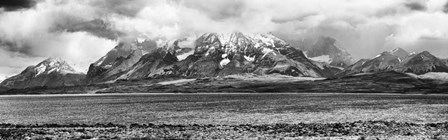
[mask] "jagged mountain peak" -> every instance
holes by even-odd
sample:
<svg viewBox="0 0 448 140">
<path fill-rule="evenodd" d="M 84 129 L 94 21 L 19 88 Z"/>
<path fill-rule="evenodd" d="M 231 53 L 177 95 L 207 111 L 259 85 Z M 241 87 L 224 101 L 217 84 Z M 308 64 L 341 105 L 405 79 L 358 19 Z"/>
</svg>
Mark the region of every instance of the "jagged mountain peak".
<svg viewBox="0 0 448 140">
<path fill-rule="evenodd" d="M 302 46 L 302 49 L 305 49 L 307 57 L 308 57 L 313 60 L 327 63 L 333 66 L 342 67 L 346 67 L 350 65 L 354 62 L 353 58 L 350 54 L 349 52 L 344 49 L 337 46 L 336 43 L 337 40 L 333 38 L 325 36 L 319 36 L 311 45 L 307 46 Z"/>
<path fill-rule="evenodd" d="M 110 51 L 105 56 L 101 58 L 97 61 L 93 63 L 93 65 L 98 66 L 106 67 L 114 64 L 114 62 L 118 59 L 122 58 L 126 58 L 132 55 L 136 55 L 141 56 L 157 48 L 158 44 L 156 40 L 147 39 L 143 39 L 139 38 L 132 41 L 122 41 L 117 44 L 117 46 Z"/>
<path fill-rule="evenodd" d="M 196 56 L 220 60 L 219 68 L 224 70 L 216 73 L 225 74 L 232 73 L 237 70 L 241 72 L 246 71 L 264 73 L 272 73 L 276 72 L 294 75 L 310 76 L 317 77 L 325 75 L 321 70 L 321 68 L 315 63 L 306 58 L 302 51 L 293 47 L 288 43 L 270 33 L 247 33 L 236 32 L 232 33 L 223 34 L 215 33 L 207 33 L 200 37 L 196 42 L 195 52 Z M 251 68 L 245 68 L 241 65 L 244 64 L 247 66 L 251 65 Z M 221 58 L 224 54 L 227 58 Z M 258 69 L 254 71 L 249 69 Z"/>
<path fill-rule="evenodd" d="M 418 74 L 423 74 L 429 72 L 448 72 L 448 67 L 445 63 L 445 62 L 433 55 L 429 52 L 428 51 L 424 51 L 422 52 L 417 54 L 411 55 L 404 59 L 397 70 L 397 71 L 404 72 L 408 72 Z"/>
<path fill-rule="evenodd" d="M 385 51 L 383 52 L 382 52 L 376 56 L 371 59 L 373 59 L 381 57 L 395 56 L 397 55 L 391 54 L 393 53 L 389 51 Z"/>
<path fill-rule="evenodd" d="M 237 43 L 242 40 L 254 40 L 259 41 L 263 39 L 269 39 L 277 41 L 281 41 L 284 42 L 284 41 L 278 38 L 271 33 L 246 33 L 240 32 L 222 33 L 218 33 L 212 32 L 210 33 L 205 33 L 201 36 L 199 37 L 210 39 L 207 41 L 215 40 L 213 39 L 217 39 L 223 44 L 221 45 L 225 45 L 225 43 Z"/>
<path fill-rule="evenodd" d="M 66 73 L 79 73 L 65 61 L 62 59 L 58 57 L 51 57 L 47 59 L 46 59 L 35 66 L 31 68 L 33 68 L 33 70 L 37 72 L 36 75 L 44 74 L 48 74 L 53 72 Z"/>
<path fill-rule="evenodd" d="M 433 56 L 430 52 L 426 51 L 424 51 L 418 54 L 417 55 L 431 56 Z"/>
<path fill-rule="evenodd" d="M 394 49 L 389 51 L 385 51 L 372 58 L 373 59 L 381 58 L 394 59 L 398 59 L 398 61 L 401 61 L 411 55 L 410 54 L 410 53 L 405 50 L 401 48 L 396 48 Z"/>
<path fill-rule="evenodd" d="M 196 44 L 191 39 L 198 36 L 192 35 L 184 38 L 179 39 L 175 40 L 170 40 L 162 38 L 150 38 L 140 37 L 132 39 L 132 38 L 126 40 L 119 43 L 115 48 L 110 51 L 104 56 L 95 62 L 90 65 L 89 70 L 87 74 L 86 81 L 89 82 L 99 82 L 112 81 L 124 74 L 128 71 L 132 69 L 134 64 L 138 63 L 142 59 L 146 59 L 153 58 L 146 56 L 165 52 L 174 55 L 178 60 L 182 60 L 186 58 L 191 54 L 193 54 L 193 49 L 192 44 Z M 216 35 L 210 35 L 209 37 L 213 38 Z M 204 34 L 203 38 L 208 38 Z"/>
<path fill-rule="evenodd" d="M 403 61 L 417 60 L 422 61 L 440 61 L 438 60 L 442 61 L 440 59 L 430 53 L 431 52 L 426 51 L 422 51 L 424 52 L 417 53 L 412 55 L 410 55 L 405 59 Z"/>
<path fill-rule="evenodd" d="M 407 51 L 402 48 L 398 47 L 390 51 L 391 52 L 393 53 L 398 52 L 404 52 L 409 53 Z"/>
<path fill-rule="evenodd" d="M 223 53 L 230 54 L 240 53 L 243 54 L 249 53 L 255 49 L 263 49 L 267 52 L 271 52 L 278 47 L 289 47 L 289 44 L 271 34 L 251 33 L 234 32 L 232 33 L 206 33 L 199 37 L 196 41 L 195 54 L 198 55 L 209 55 L 214 53 L 217 51 L 222 51 Z"/>
<path fill-rule="evenodd" d="M 68 65 L 66 61 L 65 61 L 59 57 L 52 57 L 48 58 L 39 63 L 38 65 L 54 66 L 64 65 Z"/>
<path fill-rule="evenodd" d="M 403 59 L 410 55 L 410 53 L 405 50 L 401 48 L 396 48 L 390 51 L 387 51 L 393 55 L 397 56 L 401 59 Z"/>
</svg>

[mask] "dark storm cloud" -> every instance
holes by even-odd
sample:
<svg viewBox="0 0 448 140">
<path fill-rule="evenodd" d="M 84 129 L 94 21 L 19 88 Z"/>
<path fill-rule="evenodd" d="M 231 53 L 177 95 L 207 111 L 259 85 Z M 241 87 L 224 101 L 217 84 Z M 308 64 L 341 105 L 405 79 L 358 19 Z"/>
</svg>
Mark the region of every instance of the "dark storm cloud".
<svg viewBox="0 0 448 140">
<path fill-rule="evenodd" d="M 295 21 L 302 21 L 309 17 L 319 15 L 316 13 L 309 13 L 311 14 L 306 14 L 293 17 L 282 18 L 276 17 L 272 18 L 271 21 L 275 23 L 285 23 Z"/>
<path fill-rule="evenodd" d="M 214 20 L 222 20 L 231 18 L 236 17 L 241 17 L 244 13 L 247 8 L 244 1 L 230 1 L 232 0 L 224 1 L 219 1 L 209 2 L 209 0 L 187 0 L 189 1 L 184 1 L 186 7 L 192 8 L 200 11 L 200 12 L 205 14 Z"/>
<path fill-rule="evenodd" d="M 103 9 L 101 11 L 105 13 L 106 14 L 110 13 L 114 13 L 123 15 L 133 17 L 142 9 L 147 5 L 145 0 L 95 0 L 97 1 L 93 1 L 92 6 L 98 7 Z"/>
<path fill-rule="evenodd" d="M 6 11 L 10 11 L 20 9 L 33 7 L 36 3 L 34 0 L 1 0 L 0 3 L 0 8 L 4 8 Z"/>
<path fill-rule="evenodd" d="M 448 1 L 444 6 L 443 12 L 444 11 L 446 13 L 448 13 Z"/>
<path fill-rule="evenodd" d="M 416 2 L 408 2 L 410 3 L 405 3 L 405 6 L 410 9 L 416 11 L 424 11 L 426 10 L 426 6 L 424 4 Z"/>
<path fill-rule="evenodd" d="M 13 52 L 21 54 L 28 56 L 37 56 L 33 53 L 32 46 L 24 44 L 19 44 L 15 42 L 11 42 L 3 41 L 0 40 L 0 49 L 2 49 L 9 52 Z"/>
<path fill-rule="evenodd" d="M 431 36 L 422 36 L 418 39 L 423 40 L 442 40 L 443 38 Z"/>
</svg>

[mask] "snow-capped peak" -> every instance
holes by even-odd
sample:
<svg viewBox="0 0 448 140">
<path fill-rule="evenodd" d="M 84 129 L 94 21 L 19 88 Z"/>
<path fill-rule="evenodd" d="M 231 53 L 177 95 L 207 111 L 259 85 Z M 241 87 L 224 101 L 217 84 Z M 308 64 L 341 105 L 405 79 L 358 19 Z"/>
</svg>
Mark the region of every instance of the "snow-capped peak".
<svg viewBox="0 0 448 140">
<path fill-rule="evenodd" d="M 51 57 L 53 58 L 49 58 L 43 61 L 34 67 L 35 72 L 36 70 L 36 74 L 35 76 L 43 74 L 49 74 L 53 72 L 68 73 L 78 73 L 66 62 L 58 57 Z"/>
<path fill-rule="evenodd" d="M 207 33 L 202 35 L 198 41 L 199 45 L 197 43 L 196 54 L 205 54 L 206 56 L 218 49 L 223 49 L 221 50 L 228 54 L 233 54 L 237 52 L 240 52 L 244 54 L 248 51 L 252 49 L 269 50 L 275 50 L 279 47 L 290 46 L 286 42 L 278 38 L 271 34 L 249 33 L 234 32 L 232 33 Z"/>
</svg>

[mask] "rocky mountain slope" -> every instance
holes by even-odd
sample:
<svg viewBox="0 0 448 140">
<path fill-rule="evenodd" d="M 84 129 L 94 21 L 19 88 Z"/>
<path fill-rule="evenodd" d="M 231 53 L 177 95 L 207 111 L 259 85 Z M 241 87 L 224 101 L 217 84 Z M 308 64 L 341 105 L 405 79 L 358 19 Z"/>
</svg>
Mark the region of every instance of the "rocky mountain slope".
<svg viewBox="0 0 448 140">
<path fill-rule="evenodd" d="M 336 75 L 339 76 L 343 76 L 355 74 L 360 73 L 369 73 L 390 71 L 394 71 L 406 73 L 422 74 L 430 72 L 448 72 L 448 66 L 443 61 L 426 51 L 416 54 L 411 54 L 400 48 L 398 48 L 393 50 L 384 52 L 371 59 L 363 59 L 348 67 L 341 72 Z"/>
<path fill-rule="evenodd" d="M 97 62 L 91 65 L 86 78 L 90 81 L 99 82 L 120 80 L 141 79 L 163 76 L 205 77 L 225 76 L 226 75 L 246 73 L 267 74 L 276 73 L 295 76 L 324 77 L 330 76 L 339 70 L 328 65 L 320 64 L 307 58 L 301 51 L 291 46 L 284 41 L 270 34 L 245 34 L 238 32 L 226 34 L 207 33 L 195 38 L 190 38 L 173 41 L 161 41 L 164 43 L 155 44 L 152 46 L 143 46 L 140 48 L 133 49 L 133 52 L 147 49 L 147 53 L 140 57 L 132 57 L 130 51 L 124 51 L 118 46 Z M 119 66 L 122 60 L 128 60 L 134 58 L 129 63 L 122 67 Z M 112 54 L 123 54 L 118 56 Z"/>
<path fill-rule="evenodd" d="M 400 61 L 404 59 L 410 55 L 412 54 L 410 53 L 405 50 L 401 48 L 397 48 L 395 49 L 394 49 L 390 51 L 388 51 L 389 53 L 393 55 L 398 57 Z"/>
<path fill-rule="evenodd" d="M 1 86 L 0 87 L 0 92 L 3 92 L 9 90 L 9 88 Z"/>
<path fill-rule="evenodd" d="M 70 66 L 64 61 L 59 58 L 50 58 L 43 61 L 35 66 L 31 66 L 27 68 L 19 74 L 9 78 L 3 81 L 0 85 L 9 88 L 14 88 L 16 89 L 34 87 L 41 87 L 45 86 L 49 87 L 66 86 L 77 85 L 81 84 L 82 80 L 85 76 L 84 74 L 77 72 Z"/>
</svg>

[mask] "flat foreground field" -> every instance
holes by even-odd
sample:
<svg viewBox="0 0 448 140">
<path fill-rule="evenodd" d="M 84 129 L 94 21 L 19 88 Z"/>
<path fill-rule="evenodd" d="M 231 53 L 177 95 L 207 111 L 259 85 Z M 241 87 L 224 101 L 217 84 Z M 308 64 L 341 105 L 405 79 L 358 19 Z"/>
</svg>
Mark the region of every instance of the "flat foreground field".
<svg viewBox="0 0 448 140">
<path fill-rule="evenodd" d="M 291 137 L 309 139 L 305 136 L 335 137 L 343 139 L 356 139 L 371 136 L 385 137 L 386 139 L 435 138 L 446 138 L 448 115 L 448 96 L 444 95 L 356 94 L 327 94 L 312 93 L 308 94 L 121 94 L 87 95 L 15 96 L 0 96 L 0 122 L 6 125 L 0 125 L 0 136 L 19 139 L 30 134 L 29 138 L 49 137 L 54 138 L 75 138 L 84 136 L 92 138 L 98 138 L 103 135 L 109 138 L 206 138 L 226 138 L 226 136 L 236 136 L 232 138 L 268 138 Z M 107 127 L 94 125 L 98 123 L 103 124 L 114 123 Z M 68 124 L 86 124 L 86 127 Z M 142 124 L 131 128 L 131 124 Z M 52 126 L 45 126 L 49 124 L 60 124 Z M 5 124 L 20 124 L 19 126 Z M 109 133 L 118 135 L 106 135 Z"/>
</svg>

